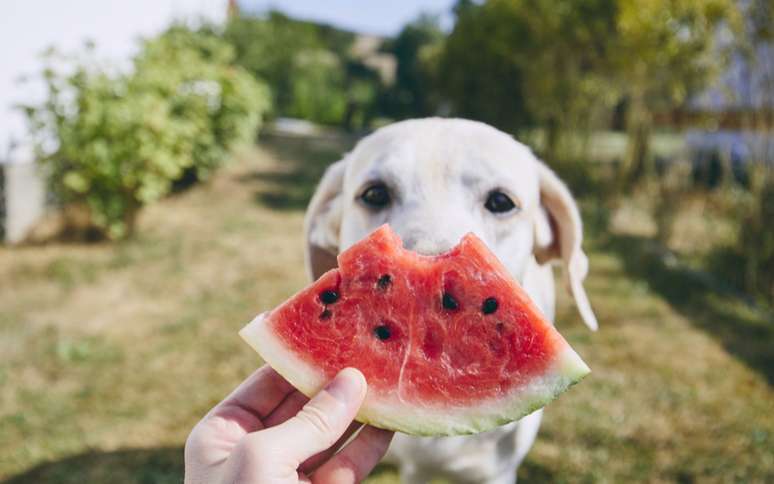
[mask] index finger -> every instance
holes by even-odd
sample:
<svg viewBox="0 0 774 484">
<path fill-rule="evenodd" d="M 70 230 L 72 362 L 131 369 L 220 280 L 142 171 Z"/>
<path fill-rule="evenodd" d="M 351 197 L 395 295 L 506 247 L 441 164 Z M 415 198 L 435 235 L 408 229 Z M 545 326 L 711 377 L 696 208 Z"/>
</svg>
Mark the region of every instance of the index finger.
<svg viewBox="0 0 774 484">
<path fill-rule="evenodd" d="M 267 364 L 257 370 L 244 381 L 227 397 L 212 409 L 211 415 L 220 415 L 228 412 L 235 407 L 249 413 L 257 419 L 262 420 L 268 415 L 283 401 L 286 396 L 295 390 L 293 386 Z"/>
</svg>

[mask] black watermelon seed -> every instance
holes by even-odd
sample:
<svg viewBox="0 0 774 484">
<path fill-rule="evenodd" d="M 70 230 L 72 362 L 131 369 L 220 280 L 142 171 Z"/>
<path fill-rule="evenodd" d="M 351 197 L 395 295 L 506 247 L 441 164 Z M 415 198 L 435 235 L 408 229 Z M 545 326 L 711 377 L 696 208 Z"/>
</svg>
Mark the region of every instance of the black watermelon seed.
<svg viewBox="0 0 774 484">
<path fill-rule="evenodd" d="M 496 299 L 492 297 L 490 297 L 483 301 L 482 308 L 482 312 L 487 315 L 495 312 L 498 308 L 498 303 Z"/>
<path fill-rule="evenodd" d="M 319 317 L 319 318 L 324 320 L 330 318 L 332 314 L 330 310 L 328 309 L 326 309 L 322 311 Z"/>
<path fill-rule="evenodd" d="M 454 310 L 458 309 L 459 305 L 453 296 L 448 293 L 443 293 L 442 300 L 442 304 L 445 309 L 450 310 Z"/>
<path fill-rule="evenodd" d="M 339 299 L 339 294 L 334 290 L 324 290 L 320 295 L 320 300 L 326 305 L 335 303 Z"/>
<path fill-rule="evenodd" d="M 384 274 L 378 279 L 377 284 L 379 288 L 384 290 L 385 289 L 391 284 L 391 276 L 388 274 Z"/>
<path fill-rule="evenodd" d="M 384 341 L 390 338 L 391 334 L 391 332 L 388 326 L 385 325 L 381 325 L 374 328 L 374 333 L 376 337 L 380 340 Z"/>
</svg>

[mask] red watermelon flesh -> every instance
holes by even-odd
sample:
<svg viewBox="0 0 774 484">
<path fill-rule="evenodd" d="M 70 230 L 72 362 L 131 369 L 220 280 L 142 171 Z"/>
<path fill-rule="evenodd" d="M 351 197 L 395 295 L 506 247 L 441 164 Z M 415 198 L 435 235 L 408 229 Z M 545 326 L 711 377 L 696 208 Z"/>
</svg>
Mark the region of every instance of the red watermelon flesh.
<svg viewBox="0 0 774 484">
<path fill-rule="evenodd" d="M 264 359 L 303 393 L 311 396 L 343 367 L 356 367 L 364 373 L 369 385 L 369 393 L 358 417 L 365 423 L 418 435 L 451 435 L 483 431 L 519 418 L 544 405 L 588 373 L 588 367 L 546 319 L 480 239 L 468 233 L 452 251 L 436 256 L 424 256 L 403 248 L 400 239 L 386 224 L 338 256 L 338 266 L 273 311 L 261 315 L 239 333 Z"/>
</svg>

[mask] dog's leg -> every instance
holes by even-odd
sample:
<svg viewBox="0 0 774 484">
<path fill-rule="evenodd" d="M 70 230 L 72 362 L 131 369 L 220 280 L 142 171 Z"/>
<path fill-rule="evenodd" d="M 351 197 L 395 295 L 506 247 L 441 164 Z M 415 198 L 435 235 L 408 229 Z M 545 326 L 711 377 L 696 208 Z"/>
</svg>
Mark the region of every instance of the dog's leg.
<svg viewBox="0 0 774 484">
<path fill-rule="evenodd" d="M 487 479 L 487 484 L 515 484 L 517 477 L 517 469 L 531 448 L 536 438 L 540 425 L 542 417 L 542 410 L 538 410 L 520 420 L 513 434 L 505 436 L 498 445 L 498 452 L 514 457 L 508 459 L 507 469 L 499 473 L 497 476 Z"/>
<path fill-rule="evenodd" d="M 535 441 L 541 422 L 543 410 L 541 409 L 521 419 L 519 423 L 516 435 L 516 466 L 520 465 Z"/>
</svg>

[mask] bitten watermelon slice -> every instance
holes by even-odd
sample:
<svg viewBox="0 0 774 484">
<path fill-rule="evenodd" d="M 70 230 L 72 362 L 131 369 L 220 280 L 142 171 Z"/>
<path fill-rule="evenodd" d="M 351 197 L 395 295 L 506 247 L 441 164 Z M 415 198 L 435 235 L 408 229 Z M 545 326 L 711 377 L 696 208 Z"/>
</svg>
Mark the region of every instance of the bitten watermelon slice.
<svg viewBox="0 0 774 484">
<path fill-rule="evenodd" d="M 452 251 L 436 256 L 424 256 L 404 249 L 398 236 L 386 224 L 338 256 L 338 266 L 274 310 L 260 315 L 239 333 L 279 373 L 306 395 L 313 395 L 343 367 L 353 366 L 361 370 L 369 383 L 369 391 L 357 419 L 365 423 L 414 435 L 454 435 L 484 431 L 520 418 L 541 407 L 590 372 L 589 368 L 547 320 L 479 238 L 468 233 Z"/>
</svg>

